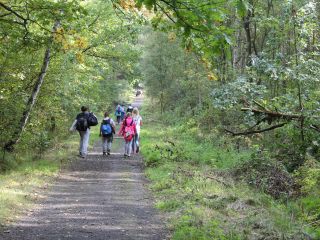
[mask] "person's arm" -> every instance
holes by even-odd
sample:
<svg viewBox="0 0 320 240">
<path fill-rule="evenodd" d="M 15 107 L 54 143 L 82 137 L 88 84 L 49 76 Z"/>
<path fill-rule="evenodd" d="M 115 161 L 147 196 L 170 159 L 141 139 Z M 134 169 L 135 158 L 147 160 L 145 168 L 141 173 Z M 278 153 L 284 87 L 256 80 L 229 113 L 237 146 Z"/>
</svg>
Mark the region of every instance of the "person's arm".
<svg viewBox="0 0 320 240">
<path fill-rule="evenodd" d="M 118 133 L 118 135 L 122 135 L 124 130 L 124 121 L 125 123 L 126 119 L 124 119 L 121 125 L 120 129 Z"/>
<path fill-rule="evenodd" d="M 114 121 L 111 119 L 110 121 L 112 129 L 112 133 L 115 134 L 116 133 L 116 129 Z"/>
<path fill-rule="evenodd" d="M 70 131 L 76 131 L 76 128 L 77 118 L 72 124 L 69 130 Z"/>
<path fill-rule="evenodd" d="M 102 124 L 101 122 L 99 133 L 100 138 L 102 135 Z"/>
</svg>

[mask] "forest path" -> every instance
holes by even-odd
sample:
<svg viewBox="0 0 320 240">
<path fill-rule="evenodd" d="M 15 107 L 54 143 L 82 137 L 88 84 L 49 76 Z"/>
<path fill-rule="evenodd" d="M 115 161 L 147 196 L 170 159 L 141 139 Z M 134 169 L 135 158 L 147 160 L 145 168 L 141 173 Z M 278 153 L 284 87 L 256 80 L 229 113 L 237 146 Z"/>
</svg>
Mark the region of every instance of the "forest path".
<svg viewBox="0 0 320 240">
<path fill-rule="evenodd" d="M 100 146 L 100 141 L 96 143 L 93 150 L 86 159 L 77 159 L 63 172 L 47 193 L 43 193 L 46 197 L 36 204 L 35 208 L 12 225 L 7 227 L 4 232 L 0 233 L 0 239 L 22 240 L 36 240 L 40 239 L 53 240 L 66 239 L 79 240 L 84 239 L 103 240 L 110 239 L 115 240 L 130 239 L 141 240 L 146 239 L 155 240 L 168 239 L 168 233 L 164 226 L 163 219 L 153 207 L 152 197 L 146 187 L 147 183 L 143 173 L 141 156 L 135 155 L 128 159 L 124 159 L 121 147 L 120 139 L 114 139 L 114 148 L 110 156 L 102 156 L 102 150 Z M 143 99 L 139 98 L 133 105 L 136 106 L 141 104 Z"/>
</svg>

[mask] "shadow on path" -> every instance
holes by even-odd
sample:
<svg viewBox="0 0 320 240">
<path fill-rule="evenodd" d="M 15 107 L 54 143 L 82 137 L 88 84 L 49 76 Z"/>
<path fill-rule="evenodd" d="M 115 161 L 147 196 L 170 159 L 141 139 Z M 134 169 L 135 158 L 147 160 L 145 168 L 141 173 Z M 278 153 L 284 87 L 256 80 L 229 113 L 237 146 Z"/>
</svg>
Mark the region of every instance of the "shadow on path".
<svg viewBox="0 0 320 240">
<path fill-rule="evenodd" d="M 152 200 L 146 186 L 147 182 L 143 174 L 141 157 L 136 155 L 129 159 L 124 159 L 121 153 L 114 153 L 109 156 L 102 156 L 100 147 L 95 147 L 93 152 L 85 159 L 79 159 L 75 161 L 68 167 L 45 195 L 45 199 L 36 204 L 36 208 L 11 226 L 7 227 L 6 231 L 0 234 L 0 239 L 29 240 L 46 239 L 50 240 L 69 239 L 77 240 L 86 239 L 110 239 L 114 240 L 131 239 L 148 239 L 153 240 L 168 239 L 168 233 L 164 225 L 164 220 L 154 208 Z M 114 141 L 121 141 L 119 138 Z"/>
</svg>

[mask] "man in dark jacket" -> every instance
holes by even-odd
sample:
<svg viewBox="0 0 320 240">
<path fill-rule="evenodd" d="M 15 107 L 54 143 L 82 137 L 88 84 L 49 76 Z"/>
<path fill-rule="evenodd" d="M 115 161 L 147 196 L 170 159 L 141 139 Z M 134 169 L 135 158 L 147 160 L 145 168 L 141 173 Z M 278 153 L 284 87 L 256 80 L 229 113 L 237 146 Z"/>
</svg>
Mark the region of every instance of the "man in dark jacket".
<svg viewBox="0 0 320 240">
<path fill-rule="evenodd" d="M 72 131 L 77 130 L 79 133 L 80 137 L 79 156 L 83 158 L 85 158 L 87 154 L 87 150 L 89 142 L 90 132 L 90 126 L 89 117 L 90 115 L 88 107 L 84 106 L 82 106 L 81 109 L 81 113 L 78 114 L 70 129 Z"/>
</svg>

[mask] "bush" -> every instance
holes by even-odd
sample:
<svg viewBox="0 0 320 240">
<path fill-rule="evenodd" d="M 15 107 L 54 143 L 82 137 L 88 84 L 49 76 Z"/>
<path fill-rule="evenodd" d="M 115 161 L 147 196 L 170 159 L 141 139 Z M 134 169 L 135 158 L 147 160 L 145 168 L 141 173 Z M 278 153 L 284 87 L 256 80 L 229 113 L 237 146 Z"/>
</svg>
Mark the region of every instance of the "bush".
<svg viewBox="0 0 320 240">
<path fill-rule="evenodd" d="M 237 179 L 241 179 L 246 181 L 250 185 L 262 190 L 266 193 L 272 196 L 277 199 L 285 197 L 286 198 L 291 197 L 296 194 L 299 189 L 299 187 L 292 176 L 286 171 L 285 167 L 278 162 L 260 153 L 261 154 L 253 154 L 251 159 L 243 164 L 239 167 L 234 170 L 234 175 Z"/>
</svg>

